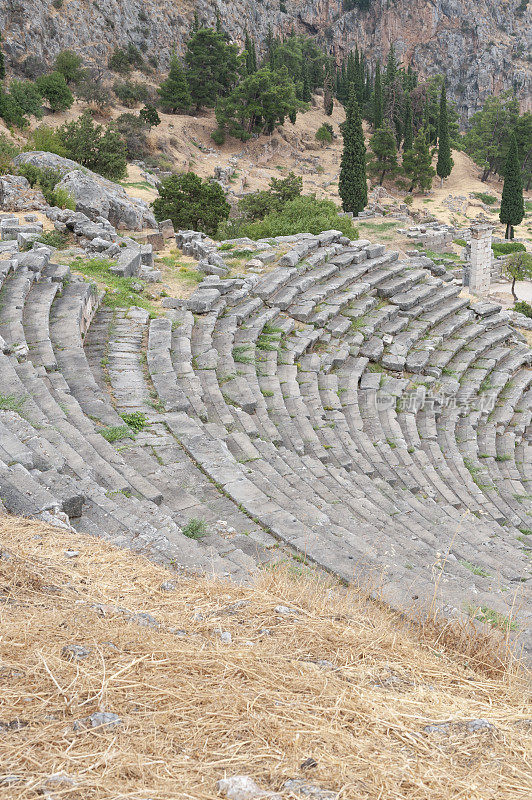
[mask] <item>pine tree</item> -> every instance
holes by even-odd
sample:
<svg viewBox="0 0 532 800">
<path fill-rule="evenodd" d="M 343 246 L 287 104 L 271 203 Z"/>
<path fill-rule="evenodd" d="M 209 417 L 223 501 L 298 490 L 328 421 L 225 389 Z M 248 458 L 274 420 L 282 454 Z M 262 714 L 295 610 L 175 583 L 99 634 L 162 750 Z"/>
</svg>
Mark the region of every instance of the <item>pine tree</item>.
<svg viewBox="0 0 532 800">
<path fill-rule="evenodd" d="M 355 88 L 352 84 L 350 88 L 349 100 L 346 111 L 346 120 L 342 127 L 344 143 L 341 161 L 339 184 L 339 194 L 342 200 L 342 207 L 345 212 L 352 212 L 355 216 L 367 206 L 366 153 L 361 117 L 356 97 Z"/>
<path fill-rule="evenodd" d="M 373 123 L 374 131 L 382 127 L 383 117 L 383 102 L 380 67 L 380 62 L 377 60 L 375 76 L 375 81 L 373 97 Z"/>
<path fill-rule="evenodd" d="M 448 120 L 445 80 L 442 85 L 440 104 L 438 128 L 438 155 L 436 171 L 441 180 L 441 186 L 443 186 L 443 180 L 450 175 L 454 164 L 451 153 Z"/>
<path fill-rule="evenodd" d="M 194 33 L 198 31 L 200 27 L 199 17 L 198 14 L 197 10 L 194 10 L 193 20 L 191 28 L 191 32 Z"/>
<path fill-rule="evenodd" d="M 512 132 L 504 170 L 504 180 L 501 204 L 499 218 L 502 224 L 506 224 L 505 239 L 513 239 L 514 233 L 514 226 L 519 225 L 523 220 L 525 211 L 524 206 L 523 187 L 521 169 L 519 158 L 517 140 L 515 132 Z"/>
<path fill-rule="evenodd" d="M 403 153 L 413 148 L 413 130 L 412 107 L 411 95 L 408 91 L 405 95 L 404 108 L 403 131 Z"/>
<path fill-rule="evenodd" d="M 392 175 L 396 174 L 398 170 L 396 141 L 392 130 L 388 127 L 384 127 L 376 130 L 370 141 L 370 154 L 368 160 L 368 170 L 371 175 L 378 176 L 378 185 L 382 185 L 384 178 L 387 173 Z"/>
<path fill-rule="evenodd" d="M 192 100 L 187 80 L 183 69 L 176 55 L 174 53 L 171 58 L 168 78 L 162 83 L 158 90 L 161 106 L 166 110 L 172 113 L 182 112 L 186 112 L 192 104 Z"/>
<path fill-rule="evenodd" d="M 188 39 L 185 60 L 187 70 L 187 77 L 192 101 L 198 110 L 203 107 L 214 107 L 218 98 L 226 95 L 237 82 L 241 63 L 237 46 L 226 41 L 225 35 L 210 28 L 201 28 Z"/>
<path fill-rule="evenodd" d="M 423 190 L 431 189 L 433 176 L 435 175 L 435 171 L 432 166 L 432 160 L 424 129 L 422 127 L 414 139 L 413 148 L 406 151 L 403 156 L 403 169 L 411 181 L 409 192 L 412 192 L 416 186 Z"/>
</svg>

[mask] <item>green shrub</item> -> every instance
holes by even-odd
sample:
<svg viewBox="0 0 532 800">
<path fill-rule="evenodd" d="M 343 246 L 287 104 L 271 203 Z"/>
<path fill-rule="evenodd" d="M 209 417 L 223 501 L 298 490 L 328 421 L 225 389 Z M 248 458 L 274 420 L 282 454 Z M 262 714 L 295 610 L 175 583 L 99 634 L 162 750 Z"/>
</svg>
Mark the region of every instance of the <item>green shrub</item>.
<svg viewBox="0 0 532 800">
<path fill-rule="evenodd" d="M 8 137 L 4 134 L 0 134 L 0 174 L 6 174 L 12 168 L 11 163 L 13 158 L 20 152 L 18 147 L 8 139 Z"/>
<path fill-rule="evenodd" d="M 280 211 L 273 211 L 266 215 L 263 220 L 255 222 L 247 222 L 243 220 L 231 220 L 226 225 L 222 225 L 218 233 L 218 238 L 233 238 L 241 236 L 247 236 L 254 240 L 301 233 L 310 233 L 315 235 L 330 229 L 340 230 L 345 235 L 352 239 L 358 238 L 358 233 L 350 218 L 345 216 L 340 216 L 339 210 L 333 202 L 328 200 L 319 200 L 312 196 L 300 196 L 286 203 Z"/>
<path fill-rule="evenodd" d="M 497 197 L 492 195 L 488 193 L 480 192 L 474 192 L 472 197 L 474 197 L 482 202 L 487 205 L 494 205 L 497 201 Z"/>
<path fill-rule="evenodd" d="M 74 99 L 64 76 L 61 72 L 55 72 L 38 78 L 36 84 L 43 97 L 48 100 L 49 106 L 52 112 L 63 111 L 68 109 L 73 105 Z"/>
<path fill-rule="evenodd" d="M 128 108 L 132 108 L 142 102 L 146 102 L 148 98 L 148 90 L 146 85 L 141 83 L 128 80 L 124 81 L 116 81 L 113 86 L 113 91 L 121 103 Z"/>
<path fill-rule="evenodd" d="M 192 229 L 205 232 L 210 235 L 214 234 L 219 224 L 229 216 L 230 206 L 226 200 L 223 190 L 218 184 L 203 180 L 193 172 L 188 172 L 175 175 L 162 181 L 158 191 L 160 195 L 152 204 L 155 216 L 157 220 L 171 219 L 176 229 Z"/>
<path fill-rule="evenodd" d="M 32 188 L 38 183 L 41 176 L 42 172 L 40 168 L 30 163 L 22 163 L 17 168 L 17 174 L 27 179 L 29 183 Z"/>
<path fill-rule="evenodd" d="M 130 72 L 131 66 L 127 51 L 121 48 L 116 48 L 111 55 L 108 62 L 109 69 L 117 73 L 126 74 Z"/>
<path fill-rule="evenodd" d="M 154 127 L 158 126 L 161 122 L 159 115 L 155 107 L 152 105 L 147 104 L 144 108 L 141 109 L 139 113 L 139 117 L 143 120 L 148 127 Z"/>
<path fill-rule="evenodd" d="M 38 117 L 42 116 L 42 93 L 39 88 L 38 84 L 28 80 L 12 80 L 9 86 L 9 94 L 15 103 L 21 110 L 24 116 L 33 116 Z"/>
<path fill-rule="evenodd" d="M 144 119 L 131 113 L 124 113 L 115 119 L 112 124 L 114 128 L 118 131 L 125 145 L 128 160 L 136 160 L 143 159 L 149 152 L 149 144 L 147 136 L 148 126 Z"/>
<path fill-rule="evenodd" d="M 56 58 L 54 63 L 55 71 L 61 73 L 68 83 L 76 82 L 80 78 L 82 61 L 81 57 L 69 50 L 66 50 L 59 53 Z"/>
<path fill-rule="evenodd" d="M 53 153 L 63 157 L 67 157 L 67 151 L 57 130 L 45 124 L 39 126 L 32 132 L 24 149 L 28 151 L 35 150 Z"/>
<path fill-rule="evenodd" d="M 529 318 L 532 318 L 532 305 L 525 301 L 518 301 L 514 304 L 513 309 L 514 311 L 524 315 Z"/>
<path fill-rule="evenodd" d="M 215 128 L 211 133 L 211 138 L 216 145 L 220 146 L 224 144 L 225 140 L 225 134 L 223 130 L 219 128 Z"/>
<path fill-rule="evenodd" d="M 414 200 L 413 196 L 409 194 L 404 197 L 403 201 L 407 206 L 411 206 L 413 204 Z"/>
<path fill-rule="evenodd" d="M 266 214 L 275 211 L 280 211 L 286 202 L 292 200 L 301 195 L 302 185 L 302 178 L 291 172 L 284 179 L 272 178 L 270 181 L 270 188 L 267 190 L 263 190 L 247 194 L 238 202 L 238 213 L 248 221 L 253 221 L 264 218 Z"/>
<path fill-rule="evenodd" d="M 201 538 L 207 534 L 208 530 L 206 523 L 202 520 L 195 518 L 191 518 L 182 529 L 182 534 L 189 538 L 196 539 Z"/>
<path fill-rule="evenodd" d="M 315 136 L 316 140 L 323 144 L 327 144 L 332 143 L 333 139 L 333 131 L 332 126 L 328 123 L 324 123 L 316 132 Z"/>
<path fill-rule="evenodd" d="M 68 235 L 59 231 L 54 230 L 42 234 L 38 237 L 37 241 L 46 245 L 54 248 L 61 249 L 65 247 L 68 242 Z"/>
<path fill-rule="evenodd" d="M 76 202 L 67 190 L 63 188 L 55 188 L 52 193 L 50 205 L 64 209 L 68 209 L 74 211 L 76 210 Z"/>
<path fill-rule="evenodd" d="M 506 242 L 502 243 L 494 242 L 492 244 L 492 249 L 496 257 L 506 255 L 516 252 L 525 252 L 526 250 L 525 245 L 519 242 Z"/>
</svg>

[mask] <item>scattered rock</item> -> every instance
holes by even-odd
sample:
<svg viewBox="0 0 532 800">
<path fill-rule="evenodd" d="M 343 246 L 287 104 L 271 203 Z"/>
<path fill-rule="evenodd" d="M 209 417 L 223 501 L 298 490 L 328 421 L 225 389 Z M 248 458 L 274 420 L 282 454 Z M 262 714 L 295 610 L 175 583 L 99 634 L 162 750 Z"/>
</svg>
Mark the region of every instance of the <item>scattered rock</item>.
<svg viewBox="0 0 532 800">
<path fill-rule="evenodd" d="M 61 653 L 64 658 L 75 661 L 79 661 L 83 660 L 89 656 L 91 652 L 91 650 L 83 646 L 74 644 L 69 644 L 71 645 L 66 645 L 62 648 Z"/>
<path fill-rule="evenodd" d="M 229 800 L 256 800 L 269 798 L 271 800 L 281 800 L 280 796 L 274 793 L 268 791 L 262 790 L 254 780 L 248 776 L 241 775 L 222 779 L 216 783 L 216 788 L 221 794 Z"/>
<path fill-rule="evenodd" d="M 74 723 L 73 727 L 75 731 L 81 731 L 92 728 L 106 727 L 111 728 L 117 727 L 123 724 L 123 720 L 116 714 L 111 712 L 104 712 L 100 711 L 80 720 L 78 720 Z"/>
</svg>

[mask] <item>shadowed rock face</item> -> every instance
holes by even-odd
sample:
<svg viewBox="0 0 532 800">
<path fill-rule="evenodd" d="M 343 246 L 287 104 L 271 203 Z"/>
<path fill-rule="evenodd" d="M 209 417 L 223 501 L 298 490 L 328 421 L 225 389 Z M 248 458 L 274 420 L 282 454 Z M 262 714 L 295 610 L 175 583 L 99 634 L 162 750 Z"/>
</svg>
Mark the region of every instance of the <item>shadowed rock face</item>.
<svg viewBox="0 0 532 800">
<path fill-rule="evenodd" d="M 92 220 L 102 217 L 109 220 L 115 228 L 131 230 L 141 230 L 146 227 L 156 228 L 156 221 L 147 203 L 139 199 L 129 197 L 122 187 L 81 166 L 76 162 L 51 153 L 39 151 L 29 151 L 21 154 L 14 159 L 15 164 L 30 163 L 40 168 L 58 170 L 63 177 L 57 186 L 66 190 L 76 202 L 76 210 L 85 214 Z"/>
<path fill-rule="evenodd" d="M 237 41 L 242 42 L 245 29 L 252 31 L 260 45 L 264 42 L 270 24 L 277 33 L 292 28 L 316 36 L 340 58 L 357 44 L 367 51 L 370 60 L 386 57 L 390 44 L 394 43 L 398 53 L 425 75 L 447 72 L 450 95 L 457 101 L 462 117 L 467 118 L 477 109 L 488 94 L 515 86 L 524 103 L 531 103 L 530 73 L 525 58 L 530 43 L 531 11 L 518 11 L 522 0 L 510 0 L 505 4 L 492 0 L 371 0 L 369 11 L 354 10 L 344 13 L 342 0 L 291 0 L 286 13 L 281 13 L 278 0 L 266 0 L 258 4 L 252 0 L 221 0 L 217 3 L 226 31 Z M 214 5 L 206 0 L 193 3 L 188 0 L 112 0 L 97 4 L 71 0 L 56 10 L 48 0 L 15 0 L 0 7 L 0 24 L 4 34 L 3 48 L 11 64 L 22 63 L 28 54 L 43 58 L 49 65 L 58 52 L 69 47 L 101 67 L 115 47 L 134 43 L 144 55 L 156 57 L 159 69 L 166 69 L 172 48 L 182 52 L 188 35 L 194 6 L 202 20 L 214 22 Z"/>
</svg>

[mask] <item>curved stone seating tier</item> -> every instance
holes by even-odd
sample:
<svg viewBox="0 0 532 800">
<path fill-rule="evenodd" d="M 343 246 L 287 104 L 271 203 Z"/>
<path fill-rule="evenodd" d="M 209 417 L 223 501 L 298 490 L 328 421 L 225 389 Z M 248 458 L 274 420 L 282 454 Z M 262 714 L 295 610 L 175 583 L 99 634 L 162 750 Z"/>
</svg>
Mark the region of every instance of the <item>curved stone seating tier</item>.
<svg viewBox="0 0 532 800">
<path fill-rule="evenodd" d="M 346 580 L 372 580 L 384 599 L 401 608 L 428 603 L 435 595 L 450 615 L 481 605 L 507 615 L 510 589 L 517 588 L 516 608 L 523 623 L 528 615 L 530 569 L 526 543 L 532 511 L 530 453 L 531 383 L 530 352 L 503 314 L 470 307 L 448 275 L 433 276 L 418 259 L 406 260 L 364 240 L 350 242 L 336 232 L 279 243 L 267 251 L 273 270 L 259 278 L 222 281 L 209 277 L 189 300 L 152 320 L 143 309 L 114 310 L 101 306 L 93 288 L 52 264 L 34 272 L 17 265 L 2 268 L 0 373 L 12 399 L 0 413 L 0 493 L 8 510 L 37 515 L 62 508 L 78 529 L 198 571 L 215 571 L 243 581 L 259 563 L 296 554 Z M 206 535 L 196 542 L 180 532 L 192 517 L 207 523 Z M 138 421 L 138 431 L 127 429 L 125 419 Z"/>
</svg>

